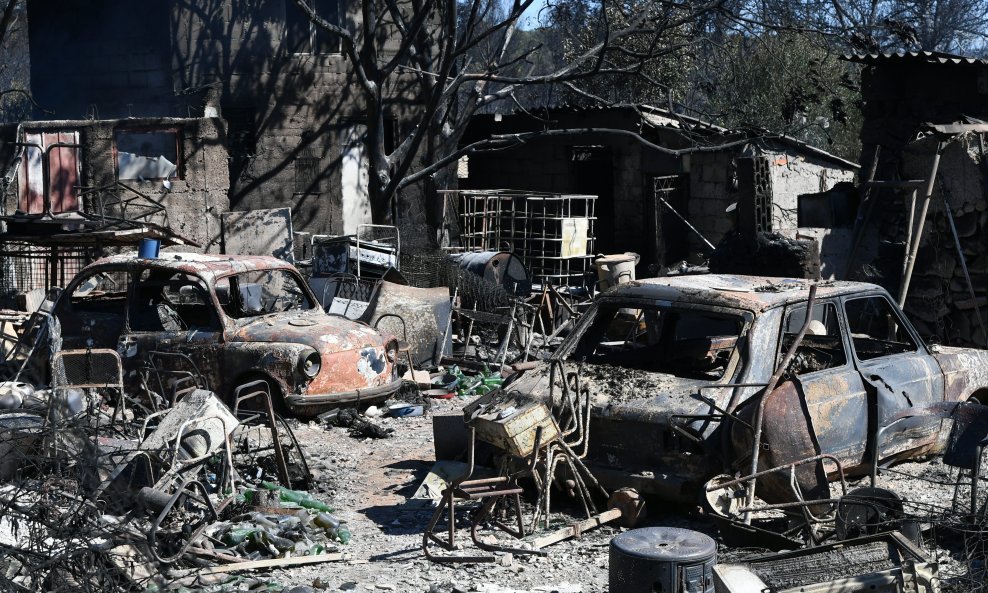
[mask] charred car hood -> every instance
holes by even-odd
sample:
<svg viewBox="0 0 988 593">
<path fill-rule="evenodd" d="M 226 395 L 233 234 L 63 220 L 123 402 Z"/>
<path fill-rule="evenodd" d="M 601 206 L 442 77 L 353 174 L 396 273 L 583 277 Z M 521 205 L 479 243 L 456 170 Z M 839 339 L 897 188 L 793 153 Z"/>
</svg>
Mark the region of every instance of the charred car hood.
<svg viewBox="0 0 988 593">
<path fill-rule="evenodd" d="M 593 415 L 599 417 L 631 420 L 655 423 L 665 423 L 669 416 L 684 414 L 707 414 L 715 411 L 697 395 L 699 387 L 717 383 L 709 379 L 687 379 L 664 374 L 604 365 L 582 364 L 580 368 L 579 377 L 581 389 L 588 388 L 593 400 Z M 545 401 L 549 396 L 549 365 L 545 364 L 528 371 L 511 383 L 507 390 Z M 566 364 L 567 376 L 576 370 L 577 364 Z M 557 373 L 555 394 L 561 393 L 561 383 Z"/>
<path fill-rule="evenodd" d="M 303 344 L 313 348 L 322 353 L 329 353 L 360 349 L 369 346 L 380 348 L 385 344 L 386 338 L 373 329 L 345 318 L 327 315 L 317 311 L 295 313 L 278 313 L 242 322 L 232 333 L 231 341 L 240 342 L 281 342 Z"/>
</svg>

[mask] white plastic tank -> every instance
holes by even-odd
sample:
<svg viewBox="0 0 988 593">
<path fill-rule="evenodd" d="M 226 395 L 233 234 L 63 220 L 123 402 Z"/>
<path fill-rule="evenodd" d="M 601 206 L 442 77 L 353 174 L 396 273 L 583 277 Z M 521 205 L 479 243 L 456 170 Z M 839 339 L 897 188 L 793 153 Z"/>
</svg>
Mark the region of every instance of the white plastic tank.
<svg viewBox="0 0 988 593">
<path fill-rule="evenodd" d="M 636 276 L 635 268 L 640 260 L 639 254 L 632 252 L 626 252 L 622 254 L 600 255 L 595 259 L 594 264 L 598 278 L 598 290 L 603 292 L 615 285 L 635 280 Z"/>
</svg>

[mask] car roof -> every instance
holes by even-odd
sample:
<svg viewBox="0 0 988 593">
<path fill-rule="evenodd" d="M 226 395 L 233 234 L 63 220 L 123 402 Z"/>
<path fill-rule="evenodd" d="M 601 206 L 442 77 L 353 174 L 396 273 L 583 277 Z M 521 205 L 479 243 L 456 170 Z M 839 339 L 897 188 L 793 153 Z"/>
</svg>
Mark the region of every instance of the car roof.
<svg viewBox="0 0 988 593">
<path fill-rule="evenodd" d="M 757 312 L 790 303 L 806 300 L 809 288 L 813 281 L 805 279 L 719 274 L 698 274 L 645 279 L 623 283 L 604 294 L 601 298 L 637 298 L 666 300 L 674 302 L 692 302 L 738 308 Z M 883 290 L 877 285 L 859 282 L 841 281 L 822 281 L 817 284 L 817 299 L 868 291 Z"/>
<path fill-rule="evenodd" d="M 198 275 L 211 282 L 213 279 L 231 274 L 259 270 L 282 269 L 295 269 L 291 264 L 275 257 L 267 256 L 218 255 L 184 252 L 162 252 L 159 257 L 150 259 L 138 258 L 136 251 L 111 256 L 98 260 L 85 269 L 101 267 L 137 265 L 142 268 L 148 268 L 172 270 Z"/>
</svg>

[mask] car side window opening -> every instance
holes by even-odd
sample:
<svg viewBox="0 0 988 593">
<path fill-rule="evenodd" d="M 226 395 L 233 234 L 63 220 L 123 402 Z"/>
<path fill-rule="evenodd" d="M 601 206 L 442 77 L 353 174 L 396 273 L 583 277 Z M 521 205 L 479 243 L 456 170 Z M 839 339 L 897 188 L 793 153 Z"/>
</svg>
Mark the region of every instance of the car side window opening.
<svg viewBox="0 0 988 593">
<path fill-rule="evenodd" d="M 906 329 L 902 320 L 889 301 L 881 296 L 848 299 L 843 303 L 853 346 L 858 359 L 862 361 L 889 355 L 918 351 L 918 346 Z"/>
<path fill-rule="evenodd" d="M 717 379 L 723 376 L 743 327 L 743 319 L 702 310 L 682 309 L 651 305 L 628 308 L 612 303 L 600 305 L 591 324 L 580 338 L 570 357 L 592 363 L 670 374 L 684 378 Z"/>
<path fill-rule="evenodd" d="M 221 327 L 203 281 L 195 276 L 166 270 L 145 270 L 138 279 L 131 302 L 129 320 L 130 329 L 134 331 L 178 331 L 201 330 L 215 331 Z"/>
<path fill-rule="evenodd" d="M 819 303 L 814 305 L 807 330 L 789 365 L 786 374 L 790 376 L 798 376 L 817 371 L 844 366 L 847 362 L 847 356 L 838 318 L 836 306 L 832 303 Z M 792 345 L 806 319 L 806 304 L 794 306 L 787 310 L 779 355 L 779 363 Z"/>
<path fill-rule="evenodd" d="M 256 270 L 218 279 L 215 285 L 218 298 L 226 314 L 235 319 L 247 318 L 291 311 L 306 311 L 314 308 L 314 304 L 298 278 L 287 270 Z"/>
<path fill-rule="evenodd" d="M 125 312 L 125 307 L 128 284 L 128 273 L 124 271 L 105 271 L 93 273 L 76 286 L 69 297 L 68 303 L 73 313 L 79 314 L 92 313 L 115 314 L 122 318 Z"/>
</svg>

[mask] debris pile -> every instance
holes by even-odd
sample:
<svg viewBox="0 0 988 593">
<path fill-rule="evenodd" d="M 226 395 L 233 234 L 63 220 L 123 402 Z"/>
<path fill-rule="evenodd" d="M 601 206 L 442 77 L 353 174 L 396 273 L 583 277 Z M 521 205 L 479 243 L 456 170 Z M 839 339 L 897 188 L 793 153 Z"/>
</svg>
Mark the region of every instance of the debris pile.
<svg viewBox="0 0 988 593">
<path fill-rule="evenodd" d="M 337 560 L 339 547 L 350 540 L 350 531 L 326 505 L 284 485 L 310 483 L 303 452 L 286 422 L 261 412 L 228 408 L 213 392 L 195 388 L 180 393 L 171 407 L 148 412 L 158 398 L 141 398 L 125 388 L 119 356 L 113 350 L 59 350 L 54 344 L 49 385 L 9 381 L 0 383 L 0 399 L 6 409 L 0 411 L 0 587 L 5 590 L 92 591 L 127 591 L 187 581 L 207 567 L 216 574 L 245 562 L 305 557 L 313 561 Z M 19 379 L 41 351 L 19 345 L 9 351 L 31 353 L 9 361 Z"/>
</svg>

